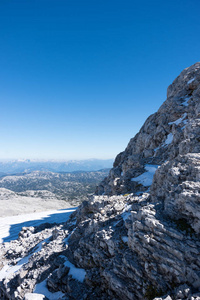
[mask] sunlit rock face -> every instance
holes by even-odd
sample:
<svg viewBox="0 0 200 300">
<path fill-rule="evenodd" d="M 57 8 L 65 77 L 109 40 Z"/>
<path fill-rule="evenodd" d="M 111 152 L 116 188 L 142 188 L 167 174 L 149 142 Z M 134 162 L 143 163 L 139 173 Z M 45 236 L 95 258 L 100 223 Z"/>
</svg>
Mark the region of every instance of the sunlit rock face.
<svg viewBox="0 0 200 300">
<path fill-rule="evenodd" d="M 57 293 L 57 299 L 105 299 L 128 300 L 161 299 L 170 300 L 175 299 L 200 300 L 200 194 L 200 63 L 196 63 L 182 72 L 168 88 L 167 99 L 156 113 L 149 117 L 139 132 L 129 143 L 126 149 L 116 157 L 113 168 L 108 177 L 97 187 L 97 195 L 92 196 L 88 202 L 84 202 L 64 225 L 30 229 L 24 228 L 18 240 L 1 246 L 0 250 L 2 268 L 0 291 L 2 299 L 27 299 L 34 290 L 50 299 L 52 294 L 48 294 L 43 287 L 42 293 L 39 287 L 46 285 L 49 289 L 48 293 Z M 29 259 L 14 273 L 5 278 L 6 264 L 17 264 L 17 258 L 24 259 L 29 255 Z"/>
<path fill-rule="evenodd" d="M 166 161 L 175 159 L 179 155 L 184 155 L 188 153 L 200 153 L 200 147 L 199 139 L 200 131 L 200 104 L 199 100 L 200 92 L 200 62 L 196 64 L 184 70 L 174 81 L 168 88 L 167 95 L 167 99 L 156 113 L 150 116 L 146 121 L 137 135 L 131 139 L 126 149 L 116 157 L 113 169 L 111 169 L 109 176 L 100 184 L 97 190 L 97 194 L 105 194 L 109 195 L 135 192 L 139 190 L 143 191 L 146 189 L 144 185 L 140 185 L 140 181 L 131 180 L 137 177 L 146 171 L 145 165 L 161 165 Z"/>
</svg>

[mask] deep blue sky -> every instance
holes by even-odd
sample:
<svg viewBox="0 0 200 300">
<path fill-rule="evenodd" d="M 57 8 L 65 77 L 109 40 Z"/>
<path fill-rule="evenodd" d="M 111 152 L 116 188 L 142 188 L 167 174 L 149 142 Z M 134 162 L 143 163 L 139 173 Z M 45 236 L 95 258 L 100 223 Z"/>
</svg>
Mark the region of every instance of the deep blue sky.
<svg viewBox="0 0 200 300">
<path fill-rule="evenodd" d="M 63 159 L 110 158 L 115 157 L 119 152 L 124 150 L 130 138 L 134 136 L 149 115 L 155 112 L 166 98 L 166 88 L 183 69 L 200 60 L 200 0 L 141 1 L 93 0 L 88 1 L 76 0 L 0 0 L 0 99 L 1 103 L 0 118 L 0 158 L 30 158 Z"/>
</svg>

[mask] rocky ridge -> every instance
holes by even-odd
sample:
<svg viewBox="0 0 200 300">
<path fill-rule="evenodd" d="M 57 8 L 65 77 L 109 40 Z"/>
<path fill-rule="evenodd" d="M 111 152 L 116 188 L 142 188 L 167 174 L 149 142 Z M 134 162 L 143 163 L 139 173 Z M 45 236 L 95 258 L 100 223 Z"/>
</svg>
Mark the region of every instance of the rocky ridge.
<svg viewBox="0 0 200 300">
<path fill-rule="evenodd" d="M 199 206 L 200 194 L 200 63 L 196 63 L 182 72 L 169 87 L 167 93 L 167 99 L 156 113 L 150 116 L 142 127 L 140 131 L 129 143 L 126 149 L 116 157 L 113 168 L 106 179 L 98 186 L 97 195 L 92 196 L 89 201 L 82 203 L 66 224 L 34 228 L 23 228 L 18 240 L 2 244 L 0 250 L 2 270 L 0 272 L 0 293 L 1 299 L 31 299 L 33 290 L 37 291 L 38 284 L 45 282 L 51 292 L 57 293 L 56 299 L 122 299 L 126 300 L 143 299 L 163 299 L 168 300 L 175 299 L 200 300 L 200 210 Z M 26 262 L 17 267 L 23 258 Z"/>
</svg>

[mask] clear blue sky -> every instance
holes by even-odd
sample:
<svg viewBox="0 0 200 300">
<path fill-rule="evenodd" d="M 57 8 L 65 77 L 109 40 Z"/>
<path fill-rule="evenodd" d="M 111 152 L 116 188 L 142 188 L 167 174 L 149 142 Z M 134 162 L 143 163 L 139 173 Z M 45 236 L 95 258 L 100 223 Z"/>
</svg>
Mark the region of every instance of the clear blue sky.
<svg viewBox="0 0 200 300">
<path fill-rule="evenodd" d="M 156 111 L 165 99 L 167 87 L 183 69 L 200 60 L 200 0 L 137 1 L 89 0 L 0 0 L 0 99 L 1 103 L 0 118 L 0 159 L 7 158 L 83 159 L 88 158 L 112 158 L 125 149 L 128 142 L 138 131 L 148 116 Z"/>
</svg>

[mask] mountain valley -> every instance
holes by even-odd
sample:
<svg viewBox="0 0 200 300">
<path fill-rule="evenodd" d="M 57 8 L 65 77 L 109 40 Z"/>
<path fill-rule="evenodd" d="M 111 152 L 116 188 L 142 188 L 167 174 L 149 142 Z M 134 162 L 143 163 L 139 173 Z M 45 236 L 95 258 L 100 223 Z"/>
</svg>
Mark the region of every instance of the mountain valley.
<svg viewBox="0 0 200 300">
<path fill-rule="evenodd" d="M 70 173 L 58 173 L 39 171 L 28 173 L 4 176 L 0 177 L 0 203 L 1 211 L 0 215 L 3 216 L 12 211 L 13 214 L 16 211 L 18 215 L 21 210 L 28 212 L 42 210 L 46 210 L 56 208 L 64 208 L 68 205 L 73 206 L 77 206 L 83 201 L 88 200 L 89 195 L 94 193 L 98 184 L 108 175 L 110 169 L 103 169 L 105 170 L 86 172 L 79 171 Z M 16 210 L 12 210 L 14 204 Z"/>
</svg>

